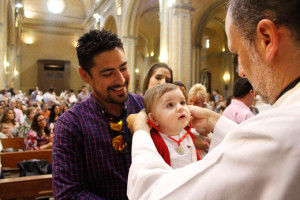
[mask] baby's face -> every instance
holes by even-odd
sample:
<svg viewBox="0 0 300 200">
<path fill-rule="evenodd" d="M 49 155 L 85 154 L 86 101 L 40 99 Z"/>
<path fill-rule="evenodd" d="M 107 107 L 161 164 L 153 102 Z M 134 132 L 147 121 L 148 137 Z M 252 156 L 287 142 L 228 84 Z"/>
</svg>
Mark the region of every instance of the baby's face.
<svg viewBox="0 0 300 200">
<path fill-rule="evenodd" d="M 188 125 L 190 121 L 190 113 L 188 108 L 186 102 L 185 98 L 181 90 L 177 88 L 178 89 L 167 92 L 155 102 L 150 113 L 150 118 L 157 126 L 162 133 L 172 136 L 175 135 L 179 135 L 180 131 Z"/>
<path fill-rule="evenodd" d="M 8 133 L 9 131 L 9 125 L 5 123 L 2 123 L 1 126 L 1 132 L 4 133 Z"/>
</svg>

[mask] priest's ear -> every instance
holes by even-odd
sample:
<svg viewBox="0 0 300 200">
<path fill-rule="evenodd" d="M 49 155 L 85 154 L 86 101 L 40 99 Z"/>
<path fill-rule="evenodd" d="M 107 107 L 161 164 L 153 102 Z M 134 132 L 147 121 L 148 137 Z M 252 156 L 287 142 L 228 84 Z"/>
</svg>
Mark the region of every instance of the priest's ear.
<svg viewBox="0 0 300 200">
<path fill-rule="evenodd" d="M 159 124 L 157 120 L 156 119 L 155 115 L 153 113 L 149 113 L 148 116 L 151 121 L 152 121 L 155 126 L 158 126 Z"/>
</svg>

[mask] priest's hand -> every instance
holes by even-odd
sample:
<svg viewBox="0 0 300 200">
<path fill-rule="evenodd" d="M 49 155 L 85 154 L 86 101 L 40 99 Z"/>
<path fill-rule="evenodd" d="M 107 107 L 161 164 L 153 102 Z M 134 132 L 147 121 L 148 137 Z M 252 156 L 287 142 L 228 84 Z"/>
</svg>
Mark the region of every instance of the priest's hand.
<svg viewBox="0 0 300 200">
<path fill-rule="evenodd" d="M 214 130 L 214 128 L 221 115 L 215 112 L 208 109 L 203 108 L 196 106 L 190 106 L 192 105 L 188 106 L 192 116 L 192 121 L 191 119 L 192 125 L 192 127 L 196 129 L 201 135 L 206 135 Z"/>
<path fill-rule="evenodd" d="M 148 124 L 147 125 L 148 117 L 144 109 L 139 112 L 140 113 L 134 114 L 132 114 L 127 117 L 127 120 L 128 126 L 132 133 L 134 133 L 139 130 L 143 130 L 149 133 L 150 133 L 150 128 Z"/>
</svg>

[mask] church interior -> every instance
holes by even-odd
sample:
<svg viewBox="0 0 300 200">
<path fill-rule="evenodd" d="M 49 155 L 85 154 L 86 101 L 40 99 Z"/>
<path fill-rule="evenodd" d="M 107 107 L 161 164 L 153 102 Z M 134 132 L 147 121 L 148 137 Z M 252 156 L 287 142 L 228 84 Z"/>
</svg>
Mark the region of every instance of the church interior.
<svg viewBox="0 0 300 200">
<path fill-rule="evenodd" d="M 91 29 L 106 29 L 119 35 L 122 40 L 131 75 L 129 91 L 135 93 L 140 93 L 142 89 L 143 79 L 150 65 L 158 61 L 167 63 L 172 69 L 174 74 L 174 81 L 182 81 L 188 89 L 196 83 L 203 83 L 209 92 L 217 88 L 225 97 L 229 96 L 234 80 L 238 78 L 236 57 L 228 50 L 224 24 L 227 7 L 225 0 L 33 0 L 1 0 L 0 5 L 0 89 L 13 88 L 29 94 L 37 86 L 44 92 L 50 87 L 54 87 L 57 93 L 65 89 L 73 89 L 76 93 L 84 83 L 81 79 L 78 72 L 78 62 L 76 54 L 76 42 L 81 35 Z"/>
</svg>

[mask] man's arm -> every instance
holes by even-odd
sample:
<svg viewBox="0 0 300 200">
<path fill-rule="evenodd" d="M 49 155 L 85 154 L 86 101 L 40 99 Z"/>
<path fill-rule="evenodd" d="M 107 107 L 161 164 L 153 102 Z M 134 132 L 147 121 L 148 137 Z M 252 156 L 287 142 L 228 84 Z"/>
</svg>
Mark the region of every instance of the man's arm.
<svg viewBox="0 0 300 200">
<path fill-rule="evenodd" d="M 274 138 L 274 131 L 270 132 L 257 125 L 257 121 L 248 120 L 251 123 L 245 123 L 241 126 L 235 126 L 224 140 L 212 151 L 205 156 L 204 159 L 181 168 L 174 170 L 165 163 L 156 150 L 149 133 L 144 119 L 141 120 L 132 118 L 127 122 L 134 123 L 129 125 L 135 133 L 133 137 L 132 154 L 132 163 L 129 174 L 127 192 L 129 199 L 276 199 L 280 197 L 290 196 L 298 194 L 297 184 L 289 184 L 293 180 L 298 180 L 299 175 L 293 153 L 287 154 L 289 147 L 282 149 L 278 148 L 281 143 L 283 128 L 276 133 L 278 140 Z M 273 115 L 265 116 L 264 119 L 269 119 L 259 123 L 266 127 L 271 128 L 274 121 L 270 120 Z M 219 125 L 229 123 L 235 125 L 229 119 L 221 116 L 220 124 L 218 120 L 214 131 L 215 133 Z M 290 161 L 292 164 L 292 169 L 287 173 L 278 173 L 278 171 L 282 171 L 290 166 Z M 271 178 L 280 176 L 280 181 L 276 178 Z M 282 158 L 286 161 L 282 163 Z"/>
<path fill-rule="evenodd" d="M 58 118 L 56 125 L 53 141 L 53 183 L 53 187 L 54 197 L 57 199 L 102 199 L 94 194 L 89 192 L 85 188 L 84 180 L 86 175 L 84 170 L 89 170 L 84 167 L 84 146 L 79 127 L 78 128 L 79 120 L 75 116 L 69 113 L 66 113 L 65 117 Z"/>
</svg>

